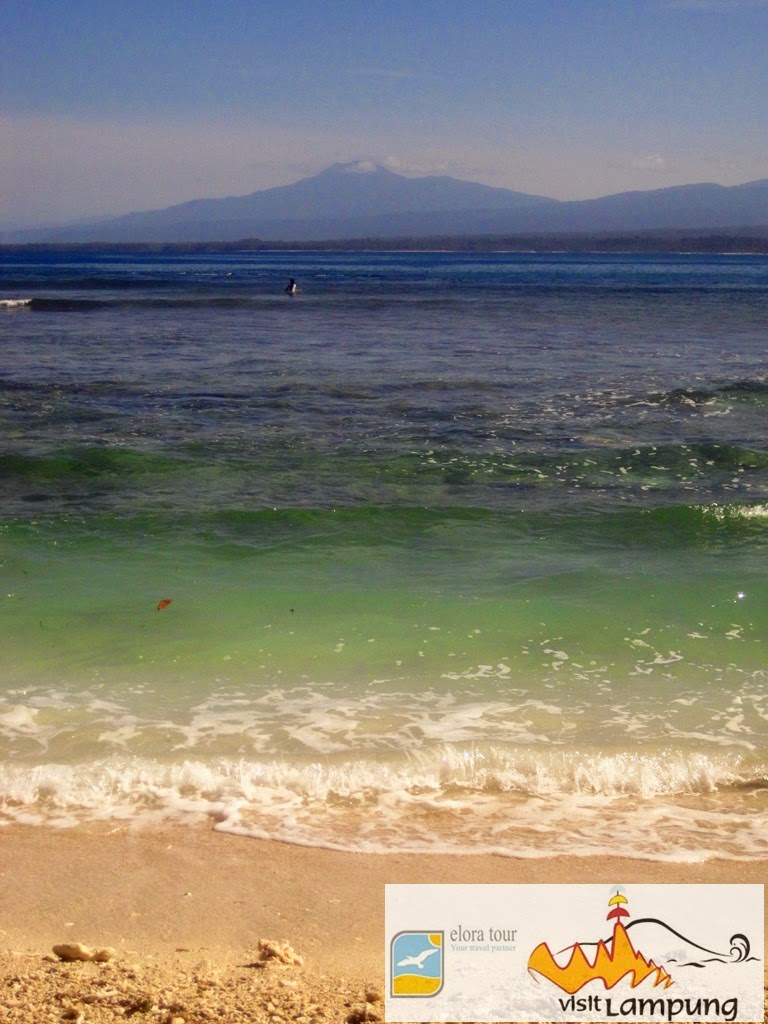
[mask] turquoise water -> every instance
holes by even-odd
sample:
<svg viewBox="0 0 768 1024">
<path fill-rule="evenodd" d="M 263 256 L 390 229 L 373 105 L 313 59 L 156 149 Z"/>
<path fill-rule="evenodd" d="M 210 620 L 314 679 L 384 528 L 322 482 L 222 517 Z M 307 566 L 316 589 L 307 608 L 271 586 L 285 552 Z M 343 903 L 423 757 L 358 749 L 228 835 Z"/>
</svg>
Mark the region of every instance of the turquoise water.
<svg viewBox="0 0 768 1024">
<path fill-rule="evenodd" d="M 0 558 L 3 656 L 0 680 L 0 820 L 64 827 L 92 820 L 211 822 L 220 830 L 347 849 L 493 851 L 510 856 L 622 852 L 653 859 L 765 856 L 768 851 L 768 706 L 766 666 L 768 501 L 767 382 L 764 348 L 768 261 L 760 257 L 636 257 L 419 254 L 225 254 L 200 256 L 6 252 L 0 276 L 0 319 L 5 361 L 0 377 Z M 281 293 L 289 274 L 301 283 L 295 298 Z"/>
</svg>

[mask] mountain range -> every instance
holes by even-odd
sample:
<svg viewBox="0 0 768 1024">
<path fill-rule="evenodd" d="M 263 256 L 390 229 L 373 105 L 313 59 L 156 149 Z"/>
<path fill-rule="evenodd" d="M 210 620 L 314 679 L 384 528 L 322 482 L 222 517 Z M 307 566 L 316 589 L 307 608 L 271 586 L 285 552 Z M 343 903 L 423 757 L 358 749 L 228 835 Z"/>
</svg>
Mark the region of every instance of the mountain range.
<svg viewBox="0 0 768 1024">
<path fill-rule="evenodd" d="M 260 190 L 245 196 L 194 200 L 165 208 L 91 222 L 5 233 L 0 242 L 131 243 L 230 241 L 246 239 L 309 241 L 341 239 L 520 234 L 525 233 L 768 229 L 768 179 L 732 186 L 693 184 L 646 191 L 630 191 L 589 200 L 563 201 L 441 176 L 408 177 L 368 162 L 341 163 L 289 185 Z"/>
</svg>

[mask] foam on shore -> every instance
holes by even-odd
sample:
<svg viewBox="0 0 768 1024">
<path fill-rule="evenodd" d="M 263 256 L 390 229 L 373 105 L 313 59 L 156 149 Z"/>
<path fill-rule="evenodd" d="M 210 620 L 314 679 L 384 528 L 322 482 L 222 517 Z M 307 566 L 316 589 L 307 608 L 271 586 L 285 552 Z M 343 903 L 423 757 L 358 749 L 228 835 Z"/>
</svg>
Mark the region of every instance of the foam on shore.
<svg viewBox="0 0 768 1024">
<path fill-rule="evenodd" d="M 688 755 L 666 751 L 647 754 L 456 747 L 446 745 L 407 759 L 310 762 L 227 760 L 161 763 L 154 759 L 115 757 L 79 765 L 45 764 L 29 767 L 10 764 L 0 767 L 0 822 L 68 828 L 84 823 L 121 822 L 149 825 L 211 821 L 219 832 L 346 851 L 375 852 L 489 853 L 517 857 L 552 857 L 565 854 L 605 855 L 619 845 L 630 854 L 650 860 L 699 862 L 712 858 L 760 859 L 768 854 L 768 782 L 763 765 L 733 754 Z"/>
</svg>

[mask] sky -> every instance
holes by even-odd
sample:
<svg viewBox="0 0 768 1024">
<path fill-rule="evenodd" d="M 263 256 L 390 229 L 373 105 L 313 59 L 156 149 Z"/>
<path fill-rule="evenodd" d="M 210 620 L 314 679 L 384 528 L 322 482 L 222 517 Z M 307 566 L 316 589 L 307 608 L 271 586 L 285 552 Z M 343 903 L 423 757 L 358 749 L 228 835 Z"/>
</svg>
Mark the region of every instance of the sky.
<svg viewBox="0 0 768 1024">
<path fill-rule="evenodd" d="M 706 181 L 729 185 L 768 177 L 768 0 L 160 0 L 1 0 L 0 13 L 0 228 L 68 222 L 157 208 L 195 198 L 245 194 L 312 175 L 336 162 L 371 160 L 407 175 L 441 174 L 561 199 L 582 199 L 628 190 Z"/>
</svg>

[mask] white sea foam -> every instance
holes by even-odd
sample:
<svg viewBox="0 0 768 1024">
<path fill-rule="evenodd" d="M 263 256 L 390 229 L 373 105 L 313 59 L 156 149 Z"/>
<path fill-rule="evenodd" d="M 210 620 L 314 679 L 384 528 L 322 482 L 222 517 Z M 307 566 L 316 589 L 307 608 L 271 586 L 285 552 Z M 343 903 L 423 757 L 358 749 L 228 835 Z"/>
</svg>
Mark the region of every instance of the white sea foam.
<svg viewBox="0 0 768 1024">
<path fill-rule="evenodd" d="M 20 748 L 36 751 L 40 757 L 45 753 L 59 730 L 57 724 L 45 720 L 41 715 L 41 709 L 23 704 L 0 704 L 0 751 L 7 755 L 11 750 L 15 752 Z"/>
<path fill-rule="evenodd" d="M 0 729 L 4 729 L 11 733 L 15 732 L 24 735 L 35 735 L 39 733 L 40 729 L 37 719 L 39 713 L 38 709 L 21 705 L 16 705 L 4 708 L 0 713 Z"/>
<path fill-rule="evenodd" d="M 641 751 L 679 742 L 684 750 L 739 749 L 755 753 L 765 749 L 768 705 L 764 671 L 744 672 L 729 667 L 726 680 L 708 690 L 698 685 L 680 689 L 671 700 L 663 680 L 652 680 L 639 691 L 597 670 L 577 670 L 563 680 L 542 687 L 540 696 L 532 696 L 505 677 L 502 693 L 492 695 L 473 667 L 451 676 L 445 688 L 407 693 L 395 691 L 391 680 L 356 695 L 320 686 L 277 689 L 251 699 L 228 692 L 215 693 L 192 707 L 170 707 L 145 689 L 138 698 L 131 693 L 120 702 L 86 692 L 80 695 L 46 690 L 16 696 L 14 703 L 0 701 L 0 760 L 55 761 L 67 764 L 86 755 L 100 761 L 119 754 L 208 760 L 213 757 L 286 758 L 290 761 L 311 758 L 372 758 L 399 751 L 404 756 L 445 743 L 464 747 L 537 748 L 540 753 L 581 745 L 585 749 L 621 745 L 621 736 L 631 737 Z"/>
<path fill-rule="evenodd" d="M 7 299 L 0 299 L 0 309 L 10 310 L 28 308 L 32 302 L 32 298 L 9 298 Z"/>
<path fill-rule="evenodd" d="M 732 755 L 687 757 L 667 751 L 644 757 L 636 754 L 541 753 L 488 747 L 484 750 L 446 745 L 406 759 L 299 763 L 285 761 L 191 760 L 167 765 L 148 759 L 117 757 L 81 765 L 48 764 L 28 768 L 9 764 L 0 769 L 0 820 L 66 828 L 78 822 L 118 821 L 142 823 L 213 821 L 218 830 L 303 844 L 350 850 L 488 852 L 519 856 L 624 852 L 651 859 L 701 859 L 711 856 L 753 858 L 768 855 L 768 779 L 765 768 Z"/>
<path fill-rule="evenodd" d="M 765 741 L 768 702 L 764 671 L 729 671 L 729 686 L 679 688 L 671 702 L 664 686 L 645 687 L 639 702 L 632 687 L 602 676 L 556 678 L 535 697 L 496 665 L 467 666 L 433 689 L 398 693 L 396 680 L 383 679 L 355 696 L 333 685 L 277 688 L 250 698 L 242 688 L 218 692 L 182 708 L 177 697 L 144 686 L 117 700 L 96 688 L 77 695 L 47 689 L 13 692 L 13 701 L 0 705 L 0 819 L 66 828 L 79 821 L 174 822 L 213 820 L 217 829 L 311 845 L 374 850 L 492 851 L 520 856 L 615 851 L 617 844 L 641 857 L 689 858 L 702 849 L 704 856 L 764 856 L 768 842 L 768 752 Z"/>
</svg>

